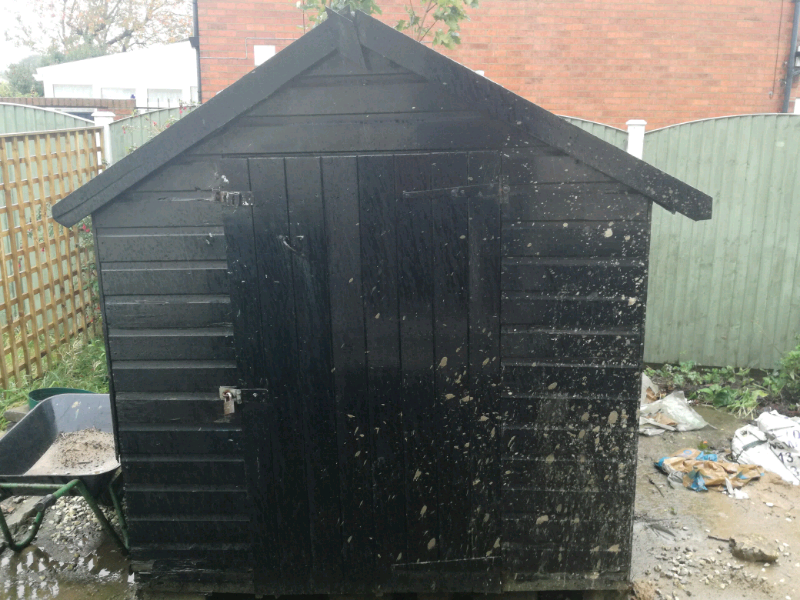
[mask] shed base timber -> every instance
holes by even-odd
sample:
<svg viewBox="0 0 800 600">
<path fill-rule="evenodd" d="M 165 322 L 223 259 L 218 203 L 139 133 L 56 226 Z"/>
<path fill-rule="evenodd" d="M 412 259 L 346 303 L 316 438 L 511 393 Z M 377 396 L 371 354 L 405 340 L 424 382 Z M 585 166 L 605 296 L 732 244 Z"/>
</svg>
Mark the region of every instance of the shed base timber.
<svg viewBox="0 0 800 600">
<path fill-rule="evenodd" d="M 133 563 L 131 568 L 136 574 L 140 597 L 147 600 L 161 598 L 152 594 L 166 594 L 163 600 L 182 600 L 178 595 L 208 595 L 216 593 L 254 594 L 254 587 L 249 573 L 240 573 L 188 570 L 184 573 L 176 572 L 161 574 L 143 571 L 145 565 Z M 584 591 L 583 600 L 614 600 L 628 598 L 624 595 L 630 588 L 630 582 L 621 576 L 617 579 L 608 577 L 598 578 L 565 573 L 544 577 L 532 574 L 518 574 L 504 579 L 501 593 L 487 593 L 467 592 L 477 597 L 507 600 L 537 600 L 537 592 L 554 591 Z M 403 594 L 414 593 L 418 595 L 418 600 L 450 600 L 452 593 L 430 592 L 438 584 L 434 581 L 426 582 L 420 578 L 411 583 L 407 581 L 400 585 L 389 585 L 387 591 L 371 593 L 329 594 L 330 600 L 373 600 L 377 598 L 389 599 L 393 593 Z M 275 595 L 289 595 L 276 590 Z"/>
</svg>

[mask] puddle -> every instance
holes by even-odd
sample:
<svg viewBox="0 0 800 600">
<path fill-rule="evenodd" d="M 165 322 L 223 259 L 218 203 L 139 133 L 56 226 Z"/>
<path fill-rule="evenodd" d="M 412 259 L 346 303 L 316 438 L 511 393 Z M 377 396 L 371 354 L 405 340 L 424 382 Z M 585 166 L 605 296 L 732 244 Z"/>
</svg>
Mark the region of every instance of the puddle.
<svg viewBox="0 0 800 600">
<path fill-rule="evenodd" d="M 43 600 L 47 599 L 78 600 L 89 598 L 100 600 L 134 600 L 133 577 L 128 574 L 128 562 L 113 543 L 102 533 L 86 541 L 79 552 L 53 543 L 48 531 L 42 531 L 34 544 L 17 554 L 7 549 L 0 556 L 0 600 Z"/>
</svg>

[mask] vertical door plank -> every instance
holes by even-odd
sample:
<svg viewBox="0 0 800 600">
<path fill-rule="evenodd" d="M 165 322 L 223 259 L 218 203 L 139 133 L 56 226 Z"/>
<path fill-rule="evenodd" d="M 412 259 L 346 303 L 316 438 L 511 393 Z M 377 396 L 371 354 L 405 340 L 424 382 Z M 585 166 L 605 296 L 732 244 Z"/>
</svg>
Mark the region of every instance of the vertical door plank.
<svg viewBox="0 0 800 600">
<path fill-rule="evenodd" d="M 403 418 L 400 400 L 400 360 L 397 299 L 396 212 L 393 157 L 384 155 L 358 157 L 362 272 L 368 372 L 368 392 L 371 432 L 374 437 L 373 462 L 373 483 L 376 547 L 376 574 L 380 583 L 388 581 L 391 575 L 391 565 L 403 559 L 402 553 L 406 546 L 406 522 L 405 518 Z"/>
<path fill-rule="evenodd" d="M 469 452 L 473 408 L 470 404 L 468 334 L 469 320 L 469 231 L 467 198 L 454 197 L 444 189 L 441 195 L 432 199 L 435 246 L 433 270 L 434 298 L 435 377 L 439 435 L 438 452 L 438 484 L 440 540 L 440 560 L 456 560 L 470 558 L 470 492 L 471 488 Z M 432 189 L 468 185 L 468 155 L 464 153 L 433 154 Z M 453 585 L 463 585 L 456 581 L 449 581 Z"/>
<path fill-rule="evenodd" d="M 258 272 L 253 221 L 253 210 L 251 206 L 242 206 L 225 215 L 224 226 L 230 284 L 230 300 L 233 307 L 232 314 L 236 361 L 239 380 L 236 384 L 241 388 L 260 388 L 266 386 L 266 375 L 263 371 L 264 353 L 260 330 L 261 312 L 258 289 Z"/>
<path fill-rule="evenodd" d="M 501 477 L 499 446 L 500 422 L 498 410 L 498 398 L 500 378 L 500 303 L 501 217 L 498 199 L 476 197 L 469 200 L 470 279 L 469 336 L 470 370 L 470 394 L 474 408 L 471 469 L 473 482 L 472 505 L 472 550 L 474 559 L 500 555 L 500 531 L 499 501 Z M 473 153 L 470 157 L 470 175 L 473 184 L 494 182 L 499 171 L 499 157 L 493 153 Z M 494 583 L 487 572 L 484 577 L 476 574 L 476 591 L 485 590 Z"/>
<path fill-rule="evenodd" d="M 258 288 L 258 277 L 252 207 L 240 207 L 227 215 L 224 223 L 230 284 L 236 362 L 239 379 L 236 383 L 240 388 L 265 388 L 266 377 L 261 366 L 265 363 L 261 333 L 261 312 Z M 265 404 L 244 402 L 237 410 L 242 410 L 242 416 L 247 478 L 250 494 L 251 542 L 253 547 L 255 582 L 258 586 L 279 580 L 279 563 L 276 550 L 277 542 L 272 454 L 269 442 L 269 425 L 263 422 L 273 417 L 265 414 Z"/>
<path fill-rule="evenodd" d="M 288 251 L 291 255 L 294 281 L 298 355 L 296 366 L 299 394 L 293 401 L 302 403 L 305 423 L 304 440 L 305 445 L 312 557 L 311 589 L 318 593 L 328 592 L 341 578 L 341 555 L 331 550 L 341 548 L 339 523 L 340 515 L 335 399 L 333 388 L 333 371 L 324 206 L 321 185 L 321 167 L 319 158 L 287 158 L 285 162 L 289 220 Z"/>
<path fill-rule="evenodd" d="M 292 256 L 283 243 L 289 237 L 289 228 L 284 159 L 250 159 L 251 186 L 254 196 L 253 216 L 259 272 L 259 295 L 261 302 L 261 328 L 266 359 L 262 366 L 271 399 L 272 414 L 260 414 L 251 427 L 255 430 L 262 428 L 261 437 L 255 442 L 265 445 L 272 441 L 273 463 L 275 482 L 275 512 L 280 578 L 274 584 L 285 593 L 301 593 L 307 590 L 311 563 L 309 511 L 304 454 L 302 406 L 296 371 L 299 362 L 296 324 Z M 257 582 L 265 576 L 256 570 Z"/>
<path fill-rule="evenodd" d="M 430 157 L 425 155 L 399 155 L 395 157 L 397 207 L 397 237 L 401 362 L 405 452 L 406 458 L 406 481 L 408 536 L 407 554 L 403 562 L 435 561 L 439 559 L 438 503 L 437 490 L 437 446 L 441 432 L 437 431 L 434 385 L 433 300 L 433 227 L 430 198 L 404 199 L 403 192 L 430 189 Z"/>
<path fill-rule="evenodd" d="M 357 157 L 327 157 L 322 159 L 322 174 L 327 244 L 331 318 L 332 353 L 338 435 L 339 476 L 342 513 L 342 552 L 344 585 L 348 593 L 369 589 L 374 576 L 374 528 L 372 474 L 373 467 L 367 373 L 364 310 L 362 295 L 361 249 Z"/>
</svg>

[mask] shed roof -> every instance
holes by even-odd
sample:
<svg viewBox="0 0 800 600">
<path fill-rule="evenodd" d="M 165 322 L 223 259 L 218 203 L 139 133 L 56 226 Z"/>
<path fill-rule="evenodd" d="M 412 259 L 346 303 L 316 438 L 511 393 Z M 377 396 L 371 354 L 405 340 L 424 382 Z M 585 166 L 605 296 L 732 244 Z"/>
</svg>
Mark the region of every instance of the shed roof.
<svg viewBox="0 0 800 600">
<path fill-rule="evenodd" d="M 671 212 L 678 212 L 694 220 L 710 219 L 712 206 L 711 197 L 571 124 L 555 115 L 373 18 L 358 11 L 351 19 L 330 11 L 326 21 L 306 34 L 149 142 L 73 192 L 53 207 L 53 216 L 61 224 L 71 226 L 141 181 L 166 163 L 224 126 L 274 93 L 295 77 L 335 51 L 365 69 L 363 46 L 436 84 L 480 109 L 490 117 L 507 123 L 637 191 Z"/>
</svg>

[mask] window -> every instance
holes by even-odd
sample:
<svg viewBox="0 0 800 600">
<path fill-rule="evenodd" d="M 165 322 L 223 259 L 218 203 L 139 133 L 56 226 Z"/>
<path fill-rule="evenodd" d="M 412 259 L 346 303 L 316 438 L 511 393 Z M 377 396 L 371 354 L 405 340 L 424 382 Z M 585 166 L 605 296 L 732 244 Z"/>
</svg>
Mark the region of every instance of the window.
<svg viewBox="0 0 800 600">
<path fill-rule="evenodd" d="M 275 45 L 254 45 L 253 48 L 254 62 L 255 66 L 259 66 L 275 55 Z"/>
<path fill-rule="evenodd" d="M 135 97 L 135 88 L 101 88 L 101 98 L 106 99 L 129 99 Z"/>
<path fill-rule="evenodd" d="M 176 107 L 180 105 L 182 97 L 182 93 L 180 89 L 147 89 L 147 104 L 148 108 L 163 108 Z"/>
<path fill-rule="evenodd" d="M 56 98 L 93 98 L 93 89 L 91 85 L 53 84 L 53 96 Z"/>
</svg>

